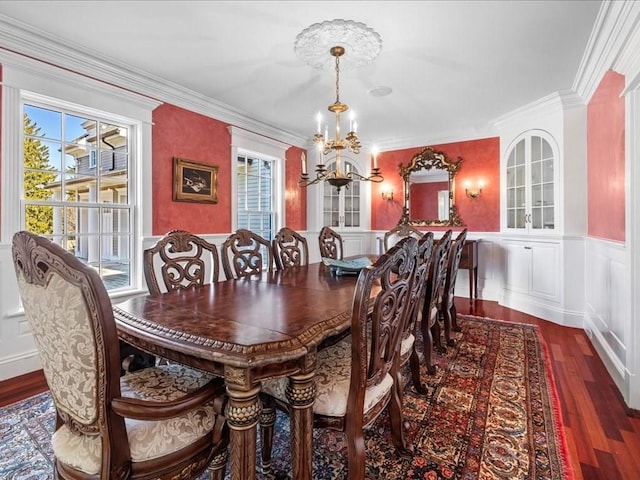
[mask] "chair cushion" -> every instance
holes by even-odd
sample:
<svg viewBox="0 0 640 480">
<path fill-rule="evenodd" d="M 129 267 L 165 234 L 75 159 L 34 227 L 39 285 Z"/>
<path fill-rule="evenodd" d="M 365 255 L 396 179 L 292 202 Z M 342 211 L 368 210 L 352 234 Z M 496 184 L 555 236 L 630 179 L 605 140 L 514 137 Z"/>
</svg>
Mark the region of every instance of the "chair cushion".
<svg viewBox="0 0 640 480">
<path fill-rule="evenodd" d="M 413 334 L 409 334 L 408 336 L 402 339 L 401 344 L 401 350 L 400 354 L 402 359 L 404 359 L 409 353 L 412 349 L 415 342 L 415 337 Z"/>
<path fill-rule="evenodd" d="M 181 449 L 209 433 L 213 428 L 216 416 L 212 404 L 193 410 L 181 416 L 166 420 L 148 421 L 125 419 L 130 447 L 132 462 L 139 462 L 166 455 Z M 178 364 L 172 364 L 142 370 L 121 377 L 121 392 L 123 397 L 130 397 L 152 401 L 167 401 L 177 399 L 209 382 L 212 377 L 200 372 Z M 100 472 L 102 450 L 102 437 L 76 434 L 64 426 L 55 432 L 52 438 L 52 446 L 57 459 L 63 463 L 90 474 L 96 474 Z"/>
<path fill-rule="evenodd" d="M 351 373 L 351 335 L 329 347 L 318 352 L 315 381 L 317 390 L 315 402 L 313 408 L 314 413 L 327 416 L 341 417 L 346 415 Z M 365 393 L 364 410 L 365 414 L 382 399 L 393 386 L 393 379 L 388 373 L 378 384 L 368 388 Z M 263 391 L 286 403 L 285 391 L 288 381 L 286 377 L 264 381 L 262 387 Z"/>
</svg>

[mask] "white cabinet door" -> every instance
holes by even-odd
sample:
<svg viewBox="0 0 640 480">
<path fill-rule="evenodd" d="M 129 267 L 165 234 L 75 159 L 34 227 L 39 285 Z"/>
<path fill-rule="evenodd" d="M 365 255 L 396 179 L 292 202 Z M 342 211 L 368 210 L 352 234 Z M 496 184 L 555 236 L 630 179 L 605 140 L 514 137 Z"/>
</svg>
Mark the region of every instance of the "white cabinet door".
<svg viewBox="0 0 640 480">
<path fill-rule="evenodd" d="M 530 294 L 534 296 L 554 301 L 559 301 L 559 277 L 560 265 L 559 244 L 555 243 L 538 243 L 530 242 L 531 271 L 530 282 Z"/>
<path fill-rule="evenodd" d="M 505 288 L 513 292 L 555 302 L 560 300 L 559 288 L 560 284 L 560 242 L 551 242 L 529 241 L 506 239 L 503 244 L 505 249 Z"/>
<path fill-rule="evenodd" d="M 531 250 L 526 248 L 527 244 L 525 242 L 513 241 L 504 241 L 506 259 L 505 272 L 505 288 L 515 292 L 529 294 Z"/>
</svg>

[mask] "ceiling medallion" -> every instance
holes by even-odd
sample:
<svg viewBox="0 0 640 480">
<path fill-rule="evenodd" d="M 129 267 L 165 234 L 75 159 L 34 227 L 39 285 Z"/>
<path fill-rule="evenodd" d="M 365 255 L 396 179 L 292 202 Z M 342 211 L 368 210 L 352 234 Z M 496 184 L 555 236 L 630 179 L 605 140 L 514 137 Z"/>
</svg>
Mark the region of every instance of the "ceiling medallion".
<svg viewBox="0 0 640 480">
<path fill-rule="evenodd" d="M 363 23 L 350 20 L 336 19 L 313 24 L 297 35 L 294 46 L 295 53 L 306 63 L 315 68 L 328 69 L 334 66 L 332 58 L 327 55 L 331 48 L 337 45 L 342 47 L 349 53 L 341 60 L 340 69 L 345 70 L 361 67 L 370 63 L 378 56 L 382 47 L 382 40 L 378 33 Z"/>
</svg>

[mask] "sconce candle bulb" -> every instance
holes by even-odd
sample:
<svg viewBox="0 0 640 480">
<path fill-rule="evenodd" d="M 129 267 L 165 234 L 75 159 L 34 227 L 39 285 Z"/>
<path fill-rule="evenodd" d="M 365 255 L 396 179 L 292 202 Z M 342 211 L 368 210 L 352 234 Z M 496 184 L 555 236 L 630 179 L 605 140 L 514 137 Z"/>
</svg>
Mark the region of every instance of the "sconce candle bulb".
<svg viewBox="0 0 640 480">
<path fill-rule="evenodd" d="M 383 200 L 388 201 L 392 201 L 394 192 L 393 191 L 393 187 L 390 185 L 386 183 L 382 185 L 381 190 L 381 196 Z"/>
<path fill-rule="evenodd" d="M 471 189 L 471 182 L 467 180 L 464 184 L 466 196 L 473 199 L 479 198 L 481 196 L 483 185 L 484 187 L 484 183 L 481 179 L 477 183 L 477 188 L 475 189 Z"/>
</svg>

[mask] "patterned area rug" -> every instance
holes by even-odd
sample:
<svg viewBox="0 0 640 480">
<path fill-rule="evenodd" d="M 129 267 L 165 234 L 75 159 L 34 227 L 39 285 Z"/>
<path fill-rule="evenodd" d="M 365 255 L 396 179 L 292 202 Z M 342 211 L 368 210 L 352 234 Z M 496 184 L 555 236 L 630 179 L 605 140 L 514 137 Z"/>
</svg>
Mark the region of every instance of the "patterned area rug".
<svg viewBox="0 0 640 480">
<path fill-rule="evenodd" d="M 416 394 L 410 383 L 406 386 L 404 411 L 407 424 L 406 438 L 416 451 L 412 458 L 400 458 L 392 448 L 387 417 L 383 417 L 366 433 L 367 479 L 437 479 L 484 480 L 501 479 L 572 480 L 573 476 L 569 464 L 557 397 L 545 345 L 536 327 L 468 316 L 458 316 L 462 332 L 453 334 L 457 343 L 443 354 L 436 353 L 437 373 L 433 376 L 422 373 L 430 393 L 424 397 Z M 20 480 L 53 479 L 52 466 L 53 457 L 49 441 L 55 415 L 49 395 L 44 393 L 0 410 L 0 478 Z M 314 479 L 347 479 L 346 466 L 347 444 L 341 433 L 316 429 L 314 433 Z M 286 478 L 291 466 L 288 444 L 288 421 L 286 416 L 278 414 L 273 454 L 273 469 L 277 478 Z M 257 478 L 269 478 L 260 474 Z"/>
</svg>

